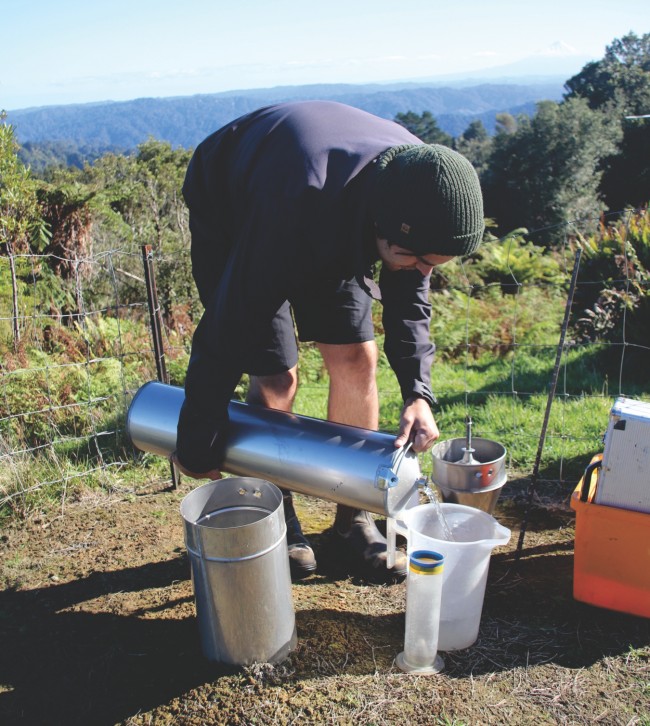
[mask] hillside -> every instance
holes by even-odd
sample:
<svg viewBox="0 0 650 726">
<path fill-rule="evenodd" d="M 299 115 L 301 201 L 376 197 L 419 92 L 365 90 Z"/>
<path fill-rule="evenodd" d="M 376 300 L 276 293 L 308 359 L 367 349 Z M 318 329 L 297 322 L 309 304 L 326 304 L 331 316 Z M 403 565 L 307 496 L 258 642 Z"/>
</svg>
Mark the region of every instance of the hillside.
<svg viewBox="0 0 650 726">
<path fill-rule="evenodd" d="M 397 113 L 409 111 L 420 113 L 426 110 L 434 114 L 443 130 L 455 136 L 463 132 L 472 120 L 481 119 L 490 133 L 494 128 L 495 115 L 499 113 L 532 113 L 536 102 L 545 99 L 560 100 L 564 84 L 559 81 L 525 85 L 485 83 L 468 87 L 442 87 L 435 85 L 398 84 L 297 86 L 170 98 L 143 98 L 130 101 L 43 107 L 8 111 L 8 121 L 15 126 L 18 140 L 23 145 L 59 144 L 68 148 L 84 148 L 97 150 L 130 150 L 151 137 L 168 142 L 175 146 L 192 148 L 207 135 L 232 119 L 267 104 L 283 101 L 301 99 L 328 98 L 358 107 L 385 118 L 394 118 Z"/>
</svg>

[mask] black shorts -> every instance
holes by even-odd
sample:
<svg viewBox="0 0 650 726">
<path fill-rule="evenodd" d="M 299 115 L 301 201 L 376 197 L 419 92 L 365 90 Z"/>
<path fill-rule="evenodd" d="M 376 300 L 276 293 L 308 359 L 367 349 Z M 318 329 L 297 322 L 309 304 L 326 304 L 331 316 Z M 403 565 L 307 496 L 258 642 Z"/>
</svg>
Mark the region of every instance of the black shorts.
<svg viewBox="0 0 650 726">
<path fill-rule="evenodd" d="M 365 342 L 375 339 L 371 313 L 372 299 L 359 285 L 356 280 L 342 282 L 315 281 L 304 294 L 294 296 L 283 304 L 274 317 L 269 335 L 259 341 L 243 369 L 247 373 L 260 376 L 281 373 L 295 366 L 298 360 L 298 344 L 295 332 L 301 342 L 311 341 L 328 344 L 351 344 Z"/>
</svg>

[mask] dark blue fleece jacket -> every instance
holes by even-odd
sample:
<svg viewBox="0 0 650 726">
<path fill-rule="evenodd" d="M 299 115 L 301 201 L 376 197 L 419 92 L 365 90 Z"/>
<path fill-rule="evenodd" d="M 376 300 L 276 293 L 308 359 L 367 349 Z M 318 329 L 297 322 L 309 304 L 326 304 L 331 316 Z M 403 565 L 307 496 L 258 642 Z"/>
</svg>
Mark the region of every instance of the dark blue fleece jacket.
<svg viewBox="0 0 650 726">
<path fill-rule="evenodd" d="M 400 125 L 343 104 L 324 101 L 309 101 L 269 106 L 237 119 L 209 137 L 197 147 L 188 168 L 183 193 L 190 211 L 193 272 L 205 311 L 195 333 L 185 386 L 186 399 L 179 419 L 177 453 L 182 464 L 196 473 L 219 467 L 229 401 L 243 372 L 243 361 L 282 303 L 295 291 L 308 290 L 314 278 L 367 281 L 377 258 L 374 224 L 368 210 L 377 156 L 392 146 L 423 143 Z M 382 268 L 379 279 L 383 308 L 385 351 L 399 383 L 404 399 L 416 393 L 431 402 L 430 373 L 434 349 L 430 339 L 429 280 L 416 271 L 391 272 Z"/>
</svg>

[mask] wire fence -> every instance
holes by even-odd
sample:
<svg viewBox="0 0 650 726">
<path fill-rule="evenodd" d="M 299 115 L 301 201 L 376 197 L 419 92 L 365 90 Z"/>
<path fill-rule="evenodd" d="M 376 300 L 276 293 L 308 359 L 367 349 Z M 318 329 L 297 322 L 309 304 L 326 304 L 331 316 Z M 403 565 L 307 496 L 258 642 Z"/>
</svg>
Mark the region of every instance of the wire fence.
<svg viewBox="0 0 650 726">
<path fill-rule="evenodd" d="M 111 249 L 86 258 L 71 261 L 42 255 L 0 256 L 0 322 L 3 356 L 0 368 L 0 505 L 45 485 L 59 486 L 64 494 L 70 480 L 92 476 L 108 486 L 115 486 L 114 471 L 127 469 L 141 456 L 131 447 L 125 432 L 126 413 L 133 394 L 145 382 L 159 378 L 181 386 L 198 306 L 194 295 L 174 296 L 173 304 L 161 306 L 155 291 L 156 273 L 163 266 L 170 270 L 189 265 L 189 258 L 171 257 L 144 249 Z M 532 426 L 525 420 L 530 400 L 548 398 L 551 372 L 547 361 L 554 359 L 560 337 L 561 315 L 552 331 L 538 344 L 534 337 L 518 338 L 522 320 L 537 317 L 540 298 L 526 293 L 552 284 L 565 299 L 573 269 L 568 263 L 562 276 L 551 283 L 538 280 L 519 280 L 515 269 L 510 270 L 515 293 L 509 296 L 504 320 L 508 328 L 507 343 L 500 342 L 498 351 L 507 372 L 494 382 L 481 377 L 485 361 L 470 334 L 486 311 L 471 304 L 482 294 L 481 284 L 467 282 L 454 288 L 465 293 L 463 356 L 456 355 L 452 380 L 440 388 L 434 368 L 434 388 L 442 409 L 454 405 L 470 412 L 476 402 L 490 396 L 505 404 L 498 423 L 485 421 L 481 436 L 497 439 L 525 438 L 531 453 L 538 447 L 541 421 Z M 650 362 L 650 345 L 631 338 L 624 318 L 619 339 L 606 342 L 578 342 L 569 335 L 559 351 L 556 390 L 551 393 L 558 402 L 590 399 L 599 401 L 600 411 L 609 407 L 616 396 L 647 397 L 650 387 L 639 383 L 638 363 L 628 360 L 631 351 L 641 352 L 645 361 Z M 601 353 L 605 347 L 615 363 L 589 383 L 576 376 L 574 351 Z M 547 435 L 559 443 L 557 478 L 563 481 L 564 442 L 575 437 L 575 430 L 569 431 L 560 405 Z M 596 278 L 579 271 L 576 292 L 615 286 L 625 291 L 634 281 L 627 276 L 616 280 Z M 327 380 L 302 381 L 302 393 L 326 398 Z M 53 286 L 51 270 L 61 261 L 72 271 L 64 282 Z M 526 355 L 526 371 L 537 357 L 546 361 L 534 375 L 523 375 L 519 367 Z M 566 229 L 572 240 L 580 236 L 580 224 L 574 223 Z M 379 390 L 381 398 L 395 395 L 396 388 Z M 587 447 L 597 447 L 593 433 L 585 436 Z M 443 431 L 448 436 L 463 435 L 457 428 Z M 445 357 L 445 347 L 438 344 L 438 356 Z"/>
</svg>

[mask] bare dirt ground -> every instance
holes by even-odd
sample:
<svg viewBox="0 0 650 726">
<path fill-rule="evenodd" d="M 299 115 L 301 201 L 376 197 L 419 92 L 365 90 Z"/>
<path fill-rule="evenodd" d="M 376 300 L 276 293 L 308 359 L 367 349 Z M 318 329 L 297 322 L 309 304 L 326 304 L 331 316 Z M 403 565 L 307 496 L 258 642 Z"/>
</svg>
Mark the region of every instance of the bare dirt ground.
<svg viewBox="0 0 650 726">
<path fill-rule="evenodd" d="M 393 661 L 403 647 L 405 585 L 373 586 L 350 578 L 328 554 L 328 533 L 334 508 L 330 503 L 300 497 L 301 516 L 319 557 L 320 572 L 293 587 L 299 641 L 297 649 L 283 665 L 260 665 L 240 670 L 211 664 L 201 656 L 188 561 L 185 553 L 179 504 L 192 485 L 186 479 L 174 492 L 157 483 L 135 494 L 87 495 L 67 505 L 63 513 L 46 513 L 27 522 L 5 526 L 0 535 L 0 724 L 274 724 L 278 723 L 397 724 L 650 724 L 650 621 L 583 605 L 572 598 L 574 516 L 568 505 L 569 491 L 556 492 L 531 519 L 523 556 L 516 567 L 513 559 L 521 518 L 522 482 L 508 483 L 495 516 L 514 531 L 509 546 L 493 553 L 479 641 L 466 651 L 443 654 L 447 666 L 442 674 L 427 677 L 402 674 Z"/>
</svg>

